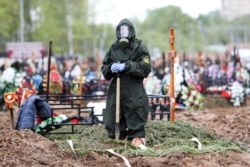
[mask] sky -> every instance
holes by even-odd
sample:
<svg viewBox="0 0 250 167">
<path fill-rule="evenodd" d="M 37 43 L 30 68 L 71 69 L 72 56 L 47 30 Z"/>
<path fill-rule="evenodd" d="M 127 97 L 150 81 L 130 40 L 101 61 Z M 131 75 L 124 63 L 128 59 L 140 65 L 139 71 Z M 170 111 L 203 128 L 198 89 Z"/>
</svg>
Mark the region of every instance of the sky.
<svg viewBox="0 0 250 167">
<path fill-rule="evenodd" d="M 181 8 L 182 12 L 187 14 L 194 18 L 197 18 L 199 14 L 206 14 L 214 10 L 220 9 L 221 4 L 221 0 L 210 0 L 206 1 L 202 0 L 89 0 L 90 4 L 94 6 L 96 14 L 96 22 L 99 23 L 110 23 L 114 25 L 117 25 L 121 19 L 126 18 L 132 18 L 136 17 L 140 20 L 143 21 L 145 18 L 148 10 L 152 10 L 158 8 L 165 7 L 169 5 L 179 6 Z"/>
</svg>

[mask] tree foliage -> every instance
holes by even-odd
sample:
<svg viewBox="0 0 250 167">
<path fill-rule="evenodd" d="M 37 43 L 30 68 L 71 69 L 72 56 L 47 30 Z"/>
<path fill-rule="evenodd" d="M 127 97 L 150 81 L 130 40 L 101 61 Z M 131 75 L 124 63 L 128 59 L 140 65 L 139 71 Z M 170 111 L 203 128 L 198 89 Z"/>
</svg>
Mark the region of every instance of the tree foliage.
<svg viewBox="0 0 250 167">
<path fill-rule="evenodd" d="M 104 29 L 105 29 L 105 40 L 104 44 L 107 45 L 108 37 L 110 31 L 113 27 L 109 25 L 96 25 L 89 22 L 88 9 L 89 11 L 87 0 L 76 0 L 72 1 L 64 0 L 24 0 L 24 18 L 25 22 L 24 33 L 24 40 L 29 42 L 36 41 L 43 42 L 46 47 L 48 47 L 49 41 L 53 40 L 53 51 L 56 53 L 65 54 L 69 54 L 70 46 L 70 41 L 73 47 L 74 54 L 89 55 L 93 54 L 95 49 L 100 47 L 99 45 L 101 40 Z M 0 50 L 2 53 L 5 49 L 5 44 L 8 42 L 16 42 L 20 41 L 20 4 L 13 0 L 8 1 L 0 0 L 0 18 L 1 22 L 0 33 L 1 40 L 0 41 Z"/>
<path fill-rule="evenodd" d="M 19 5 L 16 3 L 14 3 L 14 0 L 7 1 L 1 0 L 0 3 L 0 25 L 1 23 L 0 30 L 0 39 L 1 50 L 3 50 L 6 42 L 14 38 L 17 38 L 19 25 L 19 12 L 18 14 L 19 9 Z"/>
<path fill-rule="evenodd" d="M 169 6 L 161 8 L 151 11 L 146 19 L 140 26 L 141 31 L 139 35 L 143 38 L 147 40 L 150 45 L 151 49 L 156 48 L 160 48 L 161 51 L 164 52 L 169 49 L 169 44 L 168 40 L 169 34 L 169 30 L 171 27 L 175 29 L 176 43 L 176 49 L 180 51 L 194 51 L 195 48 L 201 48 L 200 44 L 201 39 L 200 35 L 196 33 L 197 31 L 197 24 L 193 18 L 186 14 L 182 12 L 180 8 L 175 6 Z"/>
<path fill-rule="evenodd" d="M 25 41 L 41 41 L 47 47 L 50 40 L 53 40 L 53 49 L 54 53 L 67 54 L 73 53 L 88 56 L 95 54 L 97 50 L 103 54 L 115 39 L 115 27 L 110 24 L 95 24 L 94 20 L 90 14 L 92 9 L 88 4 L 88 0 L 76 0 L 72 1 L 66 0 L 24 0 L 24 18 L 25 22 L 24 33 L 24 37 Z M 204 50 L 207 45 L 216 44 L 227 44 L 230 42 L 243 42 L 250 39 L 248 30 L 250 25 L 248 21 L 248 17 L 244 17 L 229 22 L 221 18 L 219 11 L 213 11 L 205 15 L 201 15 L 196 19 L 182 12 L 181 7 L 171 6 L 167 6 L 149 11 L 145 20 L 141 21 L 135 18 L 133 21 L 135 25 L 137 33 L 137 37 L 143 40 L 151 52 L 156 48 L 163 52 L 169 51 L 169 28 L 172 27 L 175 29 L 176 45 L 175 49 L 180 52 L 190 52 L 195 53 L 200 50 Z M 20 6 L 19 1 L 11 0 L 0 0 L 0 52 L 4 52 L 6 42 L 20 41 Z"/>
</svg>

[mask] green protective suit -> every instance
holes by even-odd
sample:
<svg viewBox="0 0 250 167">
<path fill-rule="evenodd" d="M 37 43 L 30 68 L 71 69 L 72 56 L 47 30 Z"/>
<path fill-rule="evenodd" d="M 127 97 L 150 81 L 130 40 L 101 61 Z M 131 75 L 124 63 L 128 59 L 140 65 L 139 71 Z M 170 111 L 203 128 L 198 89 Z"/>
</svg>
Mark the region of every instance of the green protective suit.
<svg viewBox="0 0 250 167">
<path fill-rule="evenodd" d="M 103 75 L 106 80 L 112 80 L 109 88 L 106 106 L 106 110 L 104 114 L 104 124 L 110 138 L 115 138 L 115 125 L 116 103 L 116 94 L 117 74 L 111 72 L 111 65 L 118 62 L 125 63 L 125 70 L 120 73 L 120 135 L 120 139 L 126 139 L 131 140 L 135 137 L 145 137 L 145 125 L 147 121 L 148 113 L 148 98 L 145 90 L 143 84 L 143 79 L 146 78 L 151 71 L 151 60 L 150 55 L 146 46 L 142 44 L 142 42 L 136 38 L 135 30 L 133 25 L 128 19 L 124 19 L 120 21 L 117 27 L 122 24 L 126 23 L 130 25 L 131 37 L 129 41 L 129 45 L 125 47 L 120 46 L 118 40 L 113 43 L 107 52 L 103 61 L 102 71 Z"/>
</svg>

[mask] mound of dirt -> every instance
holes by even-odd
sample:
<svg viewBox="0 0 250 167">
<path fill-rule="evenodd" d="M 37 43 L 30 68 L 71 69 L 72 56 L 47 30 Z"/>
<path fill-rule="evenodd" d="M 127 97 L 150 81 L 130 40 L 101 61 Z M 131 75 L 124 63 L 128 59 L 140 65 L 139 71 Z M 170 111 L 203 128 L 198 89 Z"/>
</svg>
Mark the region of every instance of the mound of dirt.
<svg viewBox="0 0 250 167">
<path fill-rule="evenodd" d="M 9 112 L 0 112 L 1 121 L 0 124 L 0 166 L 18 166 L 22 167 L 33 166 L 49 166 L 53 167 L 60 166 L 71 167 L 69 166 L 80 167 L 121 167 L 126 166 L 122 158 L 112 155 L 109 153 L 101 155 L 95 152 L 90 152 L 86 155 L 80 157 L 74 157 L 73 153 L 67 153 L 55 143 L 40 135 L 28 130 L 17 131 L 10 129 Z M 228 106 L 229 107 L 205 109 L 201 111 L 176 111 L 176 120 L 182 120 L 194 123 L 204 128 L 225 139 L 231 139 L 240 142 L 245 145 L 246 149 L 250 147 L 250 127 L 249 123 L 250 117 L 250 107 L 246 106 L 237 108 Z M 228 152 L 222 155 L 215 153 L 207 153 L 196 155 L 192 155 L 180 152 L 178 153 L 173 153 L 160 157 L 127 157 L 128 160 L 131 166 L 136 167 L 149 167 L 153 166 L 162 167 L 168 166 L 177 167 L 191 167 L 195 166 L 202 167 L 218 166 L 223 167 L 231 167 L 235 166 L 250 167 L 250 153 L 246 152 L 242 153 L 238 152 Z"/>
<path fill-rule="evenodd" d="M 178 112 L 177 120 L 183 120 L 195 123 L 204 128 L 212 132 L 218 136 L 240 142 L 248 147 L 250 147 L 250 127 L 249 123 L 250 117 L 250 107 L 239 107 L 241 108 L 234 107 L 230 107 L 228 108 L 206 109 L 204 111 L 198 112 L 183 111 L 179 113 Z"/>
</svg>

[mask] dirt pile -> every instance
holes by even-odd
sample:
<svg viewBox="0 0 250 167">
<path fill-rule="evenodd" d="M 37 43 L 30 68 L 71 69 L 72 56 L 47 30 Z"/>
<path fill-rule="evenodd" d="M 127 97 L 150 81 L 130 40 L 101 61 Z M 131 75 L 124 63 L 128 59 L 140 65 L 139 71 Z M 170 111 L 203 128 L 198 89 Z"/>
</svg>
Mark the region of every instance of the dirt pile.
<svg viewBox="0 0 250 167">
<path fill-rule="evenodd" d="M 0 112 L 1 121 L 0 124 L 0 166 L 19 166 L 23 167 L 32 166 L 36 167 L 45 166 L 49 166 L 54 167 L 58 166 L 91 167 L 122 167 L 126 165 L 120 157 L 114 156 L 107 152 L 106 154 L 100 155 L 96 152 L 91 152 L 84 156 L 79 156 L 74 159 L 73 153 L 67 153 L 55 143 L 40 135 L 28 130 L 18 131 L 10 130 L 9 112 Z M 250 127 L 249 123 L 250 117 L 250 107 L 236 107 L 205 109 L 199 112 L 195 111 L 176 111 L 176 120 L 182 120 L 194 123 L 212 132 L 217 135 L 226 139 L 230 139 L 241 142 L 249 149 L 250 141 Z M 200 167 L 208 167 L 212 166 L 229 167 L 237 166 L 246 167 L 250 167 L 250 153 L 246 152 L 242 153 L 238 152 L 228 152 L 222 155 L 214 153 L 207 153 L 196 155 L 192 155 L 180 152 L 178 153 L 173 153 L 160 157 L 126 157 L 132 167 L 149 167 L 153 166 L 162 167 L 170 166 L 175 167 L 191 167 L 195 166 Z"/>
<path fill-rule="evenodd" d="M 13 130 L 1 130 L 0 141 L 0 158 L 1 166 L 75 166 L 76 163 L 72 161 L 72 155 L 65 152 L 61 149 L 54 143 L 40 135 L 35 133 L 30 130 L 15 131 Z"/>
<path fill-rule="evenodd" d="M 207 109 L 201 112 L 196 112 L 184 111 L 179 113 L 177 119 L 192 122 L 199 125 L 204 128 L 209 130 L 218 136 L 225 138 L 234 140 L 240 142 L 249 147 L 250 147 L 250 127 L 249 123 L 250 117 L 250 108 L 248 107 L 243 107 L 241 108 L 218 108 L 214 110 L 207 110 Z"/>
</svg>

